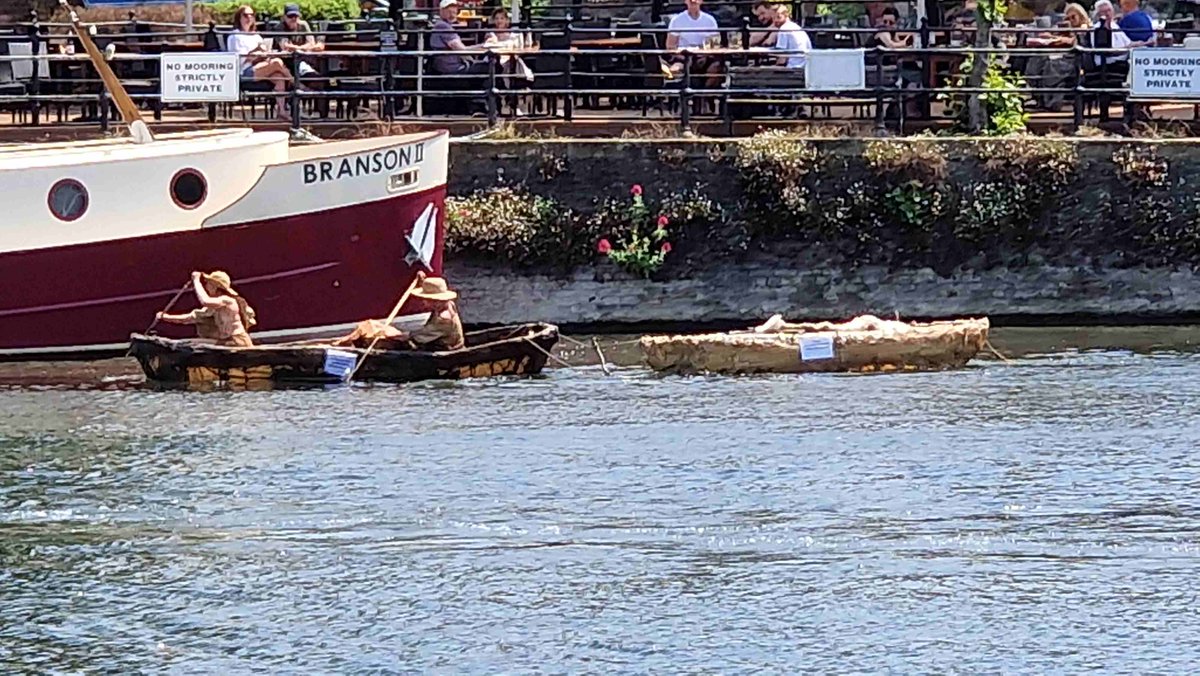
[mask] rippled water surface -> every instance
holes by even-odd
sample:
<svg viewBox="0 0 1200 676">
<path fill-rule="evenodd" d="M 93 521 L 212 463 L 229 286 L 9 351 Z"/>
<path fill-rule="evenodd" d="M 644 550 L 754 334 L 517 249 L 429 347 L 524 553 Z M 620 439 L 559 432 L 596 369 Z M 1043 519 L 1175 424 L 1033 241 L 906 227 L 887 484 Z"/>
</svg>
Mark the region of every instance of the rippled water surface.
<svg viewBox="0 0 1200 676">
<path fill-rule="evenodd" d="M 0 390 L 0 670 L 279 672 L 523 671 L 934 672 L 1191 671 L 1200 660 L 1197 582 L 1200 565 L 1199 357 L 1189 353 L 1106 351 L 1033 355 L 935 375 L 659 379 L 631 367 L 606 378 L 597 367 L 551 371 L 545 379 L 254 393 L 161 392 L 149 390 Z"/>
</svg>

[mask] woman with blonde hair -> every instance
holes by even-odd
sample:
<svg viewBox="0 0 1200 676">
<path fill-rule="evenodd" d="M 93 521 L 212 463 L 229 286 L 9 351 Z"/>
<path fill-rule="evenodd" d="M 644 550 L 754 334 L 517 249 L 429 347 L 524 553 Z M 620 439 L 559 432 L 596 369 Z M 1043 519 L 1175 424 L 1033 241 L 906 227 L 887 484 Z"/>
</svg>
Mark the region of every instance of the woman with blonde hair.
<svg viewBox="0 0 1200 676">
<path fill-rule="evenodd" d="M 249 5 L 241 5 L 234 14 L 234 30 L 227 36 L 227 50 L 243 56 L 241 78 L 247 79 L 272 81 L 276 95 L 276 115 L 281 118 L 287 118 L 286 97 L 282 96 L 293 79 L 292 75 L 281 59 L 270 55 L 271 43 L 267 41 L 258 33 L 255 12 Z"/>
<path fill-rule="evenodd" d="M 1079 75 L 1074 56 L 1064 51 L 1051 54 L 1030 56 L 1023 71 L 1032 87 L 1049 89 L 1063 89 L 1073 87 L 1078 79 Z M 1059 30 L 1040 34 L 1029 39 L 1029 45 L 1063 50 L 1069 50 L 1079 44 L 1090 43 L 1089 27 L 1091 22 L 1087 12 L 1079 3 L 1069 3 L 1064 9 L 1064 19 L 1058 26 Z M 1058 111 L 1066 99 L 1066 92 L 1045 92 L 1034 95 L 1039 108 L 1049 111 Z"/>
</svg>

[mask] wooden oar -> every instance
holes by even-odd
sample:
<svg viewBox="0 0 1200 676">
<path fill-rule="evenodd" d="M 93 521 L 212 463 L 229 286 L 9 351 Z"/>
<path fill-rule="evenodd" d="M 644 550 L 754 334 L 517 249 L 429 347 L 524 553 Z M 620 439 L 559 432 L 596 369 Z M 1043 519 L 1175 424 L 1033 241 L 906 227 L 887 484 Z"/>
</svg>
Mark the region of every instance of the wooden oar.
<svg viewBox="0 0 1200 676">
<path fill-rule="evenodd" d="M 147 335 L 156 327 L 160 320 L 159 317 L 160 314 L 166 314 L 186 291 L 194 285 L 189 281 L 183 285 L 180 289 L 171 299 L 161 312 L 156 314 L 154 319 L 143 333 L 143 335 Z"/>
<path fill-rule="evenodd" d="M 159 314 L 166 314 L 174 305 L 178 300 L 192 285 L 190 281 L 184 284 L 181 288 L 171 299 L 161 312 L 156 314 L 154 319 L 142 335 L 148 335 L 157 325 L 159 321 Z M 124 356 L 129 357 L 132 353 L 132 343 Z"/>
<path fill-rule="evenodd" d="M 424 280 L 424 273 L 418 273 L 411 284 L 406 290 L 388 316 L 384 324 L 384 330 L 392 324 L 402 307 L 419 284 Z M 381 330 L 372 341 L 366 350 L 356 363 L 354 367 L 345 380 L 346 383 L 350 383 L 359 369 L 366 360 L 383 334 Z"/>
<path fill-rule="evenodd" d="M 128 125 L 135 142 L 140 143 L 152 141 L 153 137 L 141 116 L 137 106 L 132 100 L 92 39 L 89 31 L 66 0 L 59 0 L 59 4 L 69 12 L 69 18 L 74 32 L 87 53 L 92 63 L 122 116 L 123 121 Z M 106 115 L 108 111 L 100 111 L 101 115 Z"/>
</svg>

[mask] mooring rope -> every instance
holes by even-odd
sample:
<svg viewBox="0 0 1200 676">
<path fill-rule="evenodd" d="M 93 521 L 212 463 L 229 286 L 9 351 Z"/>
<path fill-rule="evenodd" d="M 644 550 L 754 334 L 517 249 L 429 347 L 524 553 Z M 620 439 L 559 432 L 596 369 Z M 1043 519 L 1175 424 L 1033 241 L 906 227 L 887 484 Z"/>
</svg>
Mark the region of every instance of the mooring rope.
<svg viewBox="0 0 1200 676">
<path fill-rule="evenodd" d="M 575 366 L 565 360 L 554 355 L 549 352 L 528 337 L 527 337 L 522 339 L 524 340 L 548 357 L 566 368 L 572 368 Z"/>
<path fill-rule="evenodd" d="M 1003 355 L 990 343 L 990 339 L 985 339 L 985 345 L 992 353 L 995 356 L 1005 363 L 1011 363 L 1011 360 L 1007 358 Z"/>
</svg>

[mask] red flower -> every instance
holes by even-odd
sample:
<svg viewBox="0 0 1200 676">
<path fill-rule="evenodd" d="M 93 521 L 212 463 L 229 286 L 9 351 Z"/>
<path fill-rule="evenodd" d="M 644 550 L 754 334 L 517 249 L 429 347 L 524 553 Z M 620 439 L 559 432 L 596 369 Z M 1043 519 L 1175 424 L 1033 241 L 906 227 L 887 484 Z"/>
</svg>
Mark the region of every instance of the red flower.
<svg viewBox="0 0 1200 676">
<path fill-rule="evenodd" d="M 631 189 L 631 194 L 636 197 L 642 195 L 643 190 L 640 184 L 634 184 Z"/>
<path fill-rule="evenodd" d="M 597 245 L 597 251 L 601 254 L 607 255 L 612 251 L 612 247 L 610 242 L 606 239 L 600 239 Z"/>
<path fill-rule="evenodd" d="M 664 228 L 668 225 L 669 221 L 668 217 L 664 215 L 660 215 L 657 220 L 657 224 L 660 229 Z"/>
<path fill-rule="evenodd" d="M 661 246 L 661 252 L 664 254 L 670 253 L 672 249 L 670 242 L 664 242 Z"/>
</svg>

